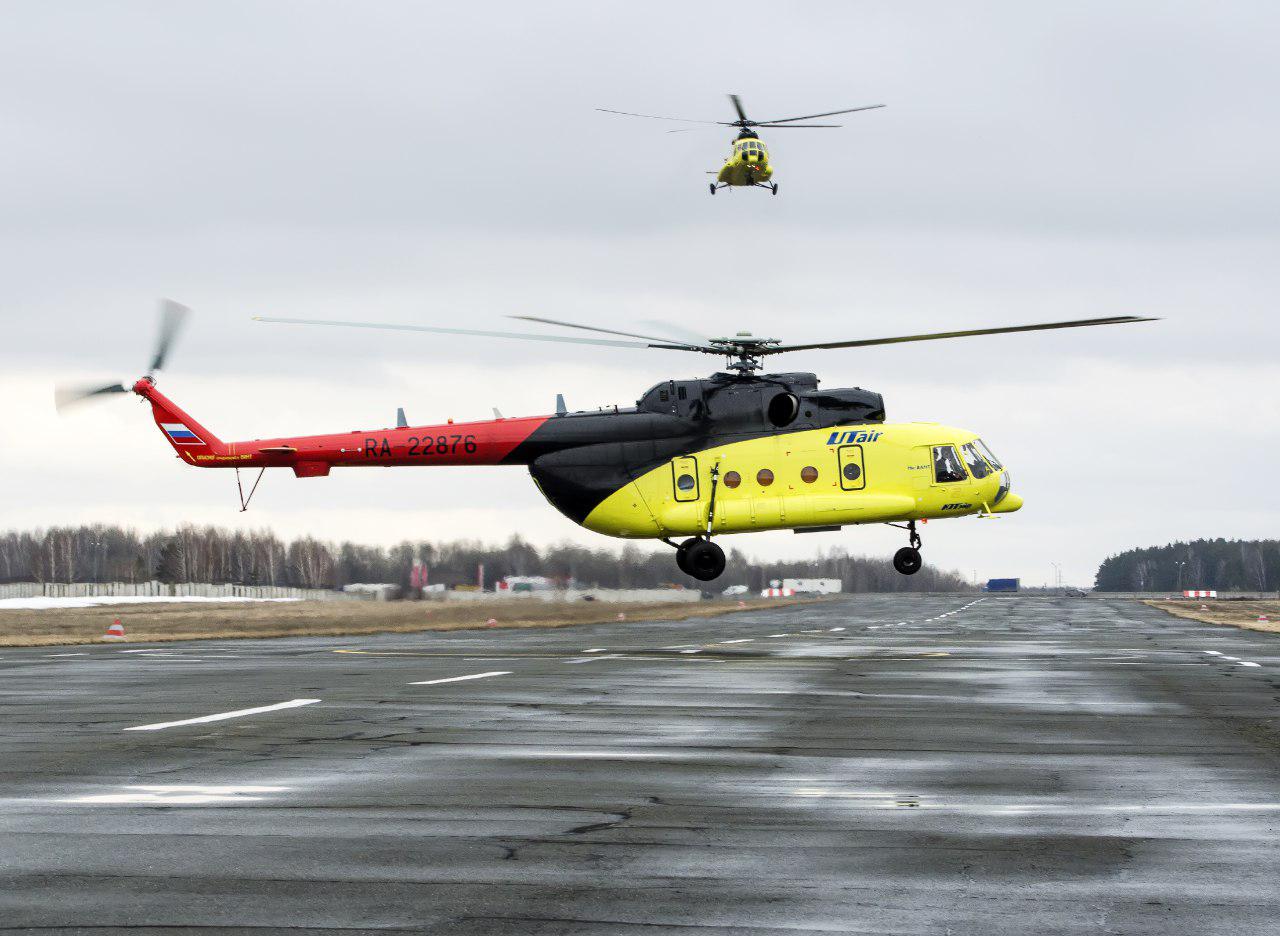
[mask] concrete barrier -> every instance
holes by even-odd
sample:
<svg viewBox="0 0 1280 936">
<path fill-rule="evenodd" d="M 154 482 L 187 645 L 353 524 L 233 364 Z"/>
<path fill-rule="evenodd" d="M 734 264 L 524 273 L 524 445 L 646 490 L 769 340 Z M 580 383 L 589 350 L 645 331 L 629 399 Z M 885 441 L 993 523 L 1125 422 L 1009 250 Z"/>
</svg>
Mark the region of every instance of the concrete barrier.
<svg viewBox="0 0 1280 936">
<path fill-rule="evenodd" d="M 698 590 L 685 589 L 564 589 L 520 592 L 483 592 L 449 591 L 424 593 L 423 600 L 429 601 L 458 602 L 513 601 L 573 602 L 591 600 L 609 603 L 633 602 L 640 603 L 681 602 L 695 602 L 701 600 L 701 594 Z"/>
<path fill-rule="evenodd" d="M 363 597 L 325 589 L 308 589 L 283 586 L 260 586 L 200 583 L 166 583 L 151 581 L 138 583 L 20 583 L 0 584 L 0 599 L 45 597 L 58 598 L 93 597 L 183 597 L 320 600 L 337 600 Z"/>
</svg>

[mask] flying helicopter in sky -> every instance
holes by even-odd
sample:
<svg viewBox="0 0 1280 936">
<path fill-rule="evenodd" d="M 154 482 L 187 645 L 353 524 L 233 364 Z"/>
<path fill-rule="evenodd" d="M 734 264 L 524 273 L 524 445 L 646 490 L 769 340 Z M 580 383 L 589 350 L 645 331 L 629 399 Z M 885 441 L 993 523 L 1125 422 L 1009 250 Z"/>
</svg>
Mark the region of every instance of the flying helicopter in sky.
<svg viewBox="0 0 1280 936">
<path fill-rule="evenodd" d="M 806 124 L 797 122 L 880 108 L 886 106 L 878 104 L 797 117 L 760 121 L 751 120 L 746 114 L 739 95 L 730 93 L 729 98 L 738 116 L 736 121 L 711 121 L 651 115 L 597 108 L 601 112 L 642 118 L 735 127 L 740 129 L 729 154 L 720 170 L 708 172 L 718 177 L 708 185 L 713 196 L 720 188 L 739 187 L 759 187 L 768 189 L 776 196 L 779 184 L 772 181 L 774 170 L 768 151 L 754 128 L 782 129 L 795 128 L 835 128 L 843 125 L 833 124 Z M 666 132 L 688 132 L 686 128 Z"/>
<path fill-rule="evenodd" d="M 888 423 L 882 394 L 861 388 L 821 389 L 813 373 L 763 373 L 765 359 L 785 352 L 848 348 L 1155 320 L 1126 316 L 875 338 L 792 344 L 747 333 L 704 339 L 665 338 L 532 316 L 511 318 L 589 332 L 594 336 L 466 329 L 409 324 L 257 317 L 261 322 L 569 343 L 619 349 L 657 349 L 724 357 L 725 370 L 700 379 L 664 380 L 645 391 L 633 406 L 570 413 L 559 396 L 555 414 L 466 422 L 411 426 L 400 411 L 395 428 L 226 443 L 158 390 L 154 374 L 161 369 L 189 311 L 167 300 L 162 306 L 159 340 L 147 374 L 130 385 L 55 388 L 57 408 L 105 395 L 132 392 L 150 404 L 156 424 L 182 461 L 196 467 L 237 469 L 244 468 L 289 468 L 299 478 L 324 477 L 337 467 L 481 465 L 524 465 L 545 498 L 566 517 L 590 530 L 614 537 L 660 540 L 675 548 L 678 568 L 699 580 L 714 580 L 726 567 L 718 536 L 762 530 L 831 531 L 849 525 L 884 523 L 905 529 L 909 541 L 892 558 L 896 571 L 909 576 L 922 566 L 918 525 L 930 519 L 1010 513 L 1022 507 L 1006 466 L 973 431 L 931 423 Z M 240 487 L 242 510 L 249 503 Z"/>
</svg>

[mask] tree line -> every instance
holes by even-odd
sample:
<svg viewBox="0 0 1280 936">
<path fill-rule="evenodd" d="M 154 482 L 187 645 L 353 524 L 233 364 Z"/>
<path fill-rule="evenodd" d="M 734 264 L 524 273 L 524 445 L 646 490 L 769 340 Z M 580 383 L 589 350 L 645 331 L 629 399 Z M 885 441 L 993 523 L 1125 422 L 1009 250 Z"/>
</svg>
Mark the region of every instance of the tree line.
<svg viewBox="0 0 1280 936">
<path fill-rule="evenodd" d="M 1163 546 L 1132 549 L 1107 558 L 1101 564 L 1096 576 L 1095 589 L 1101 591 L 1180 591 L 1186 589 L 1212 589 L 1224 591 L 1264 591 L 1280 589 L 1280 540 L 1230 540 L 1219 538 L 1174 543 Z"/>
<path fill-rule="evenodd" d="M 415 563 L 425 569 L 428 583 L 450 586 L 477 584 L 479 565 L 489 586 L 507 575 L 542 575 L 568 585 L 617 588 L 650 588 L 678 584 L 691 588 L 745 585 L 754 590 L 767 587 L 771 580 L 791 577 L 840 578 L 846 591 L 958 591 L 972 588 L 959 574 L 926 567 L 910 578 L 896 573 L 887 559 L 851 555 L 842 549 L 820 552 L 812 561 L 757 562 L 734 548 L 729 550 L 727 573 L 708 587 L 676 570 L 672 549 L 643 549 L 629 542 L 620 549 L 592 548 L 567 543 L 539 548 L 514 535 L 502 546 L 467 540 L 448 542 L 405 542 L 388 547 L 326 542 L 309 536 L 285 541 L 269 531 L 228 531 L 213 527 L 184 526 L 175 530 L 145 533 L 106 524 L 0 534 L 0 582 L 182 582 L 334 588 L 356 583 L 389 583 L 408 588 Z"/>
</svg>

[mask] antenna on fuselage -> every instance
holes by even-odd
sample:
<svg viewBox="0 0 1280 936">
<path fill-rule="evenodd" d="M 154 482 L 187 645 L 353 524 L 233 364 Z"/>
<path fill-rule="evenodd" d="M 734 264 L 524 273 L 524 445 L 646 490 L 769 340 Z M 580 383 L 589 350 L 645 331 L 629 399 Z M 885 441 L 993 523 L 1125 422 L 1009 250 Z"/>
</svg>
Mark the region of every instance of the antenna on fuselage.
<svg viewBox="0 0 1280 936">
<path fill-rule="evenodd" d="M 556 416 L 562 416 L 567 414 L 567 408 L 563 394 L 557 393 L 556 398 Z"/>
<path fill-rule="evenodd" d="M 405 412 L 403 407 L 397 407 L 397 415 L 396 428 L 407 428 L 409 424 L 406 418 Z"/>
</svg>

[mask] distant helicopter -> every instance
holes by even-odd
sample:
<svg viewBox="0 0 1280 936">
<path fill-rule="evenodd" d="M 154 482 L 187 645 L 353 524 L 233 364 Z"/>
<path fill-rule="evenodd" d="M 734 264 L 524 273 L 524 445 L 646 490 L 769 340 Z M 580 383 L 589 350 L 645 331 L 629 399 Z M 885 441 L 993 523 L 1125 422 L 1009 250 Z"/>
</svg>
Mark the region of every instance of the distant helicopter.
<svg viewBox="0 0 1280 936">
<path fill-rule="evenodd" d="M 821 124 L 800 124 L 794 122 L 881 108 L 886 105 L 872 105 L 805 116 L 764 121 L 753 121 L 747 117 L 739 95 L 730 93 L 729 97 L 739 118 L 733 121 L 710 121 L 649 115 L 598 108 L 601 112 L 654 119 L 738 127 L 739 133 L 725 162 L 718 172 L 708 171 L 717 176 L 717 181 L 709 183 L 710 192 L 713 196 L 720 188 L 735 187 L 758 187 L 770 189 L 775 196 L 778 191 L 778 184 L 771 181 L 774 171 L 767 149 L 753 128 L 762 127 L 782 129 L 793 128 L 835 128 L 843 125 Z M 668 132 L 687 132 L 684 130 L 673 130 Z"/>
<path fill-rule="evenodd" d="M 237 468 L 288 468 L 299 478 L 327 476 L 334 467 L 481 465 L 526 465 L 538 489 L 557 510 L 585 528 L 613 537 L 660 540 L 675 548 L 678 568 L 696 579 L 710 581 L 724 572 L 725 554 L 713 536 L 764 530 L 833 531 L 847 525 L 885 523 L 908 531 L 908 543 L 893 556 L 894 569 L 909 576 L 922 567 L 916 521 L 1017 511 L 1023 500 L 1011 491 L 1010 472 L 974 432 L 932 423 L 887 423 L 882 395 L 859 388 L 821 390 L 813 373 L 758 374 L 766 357 L 790 351 L 860 347 L 951 338 L 1149 321 L 1154 319 L 1127 316 L 902 336 L 786 345 L 746 333 L 706 340 L 663 338 L 531 316 L 515 318 L 618 337 L 611 338 L 464 329 L 407 324 L 268 318 L 257 321 L 572 343 L 617 348 L 649 348 L 724 356 L 727 370 L 703 379 L 665 380 L 647 390 L 633 406 L 570 413 L 558 397 L 555 415 L 453 423 L 411 427 L 401 412 L 394 428 L 225 443 L 157 390 L 154 380 L 187 313 L 184 306 L 165 304 L 159 341 L 147 375 L 131 384 L 55 389 L 58 407 L 101 395 L 131 392 L 150 403 L 156 423 L 181 460 L 195 467 Z"/>
</svg>

